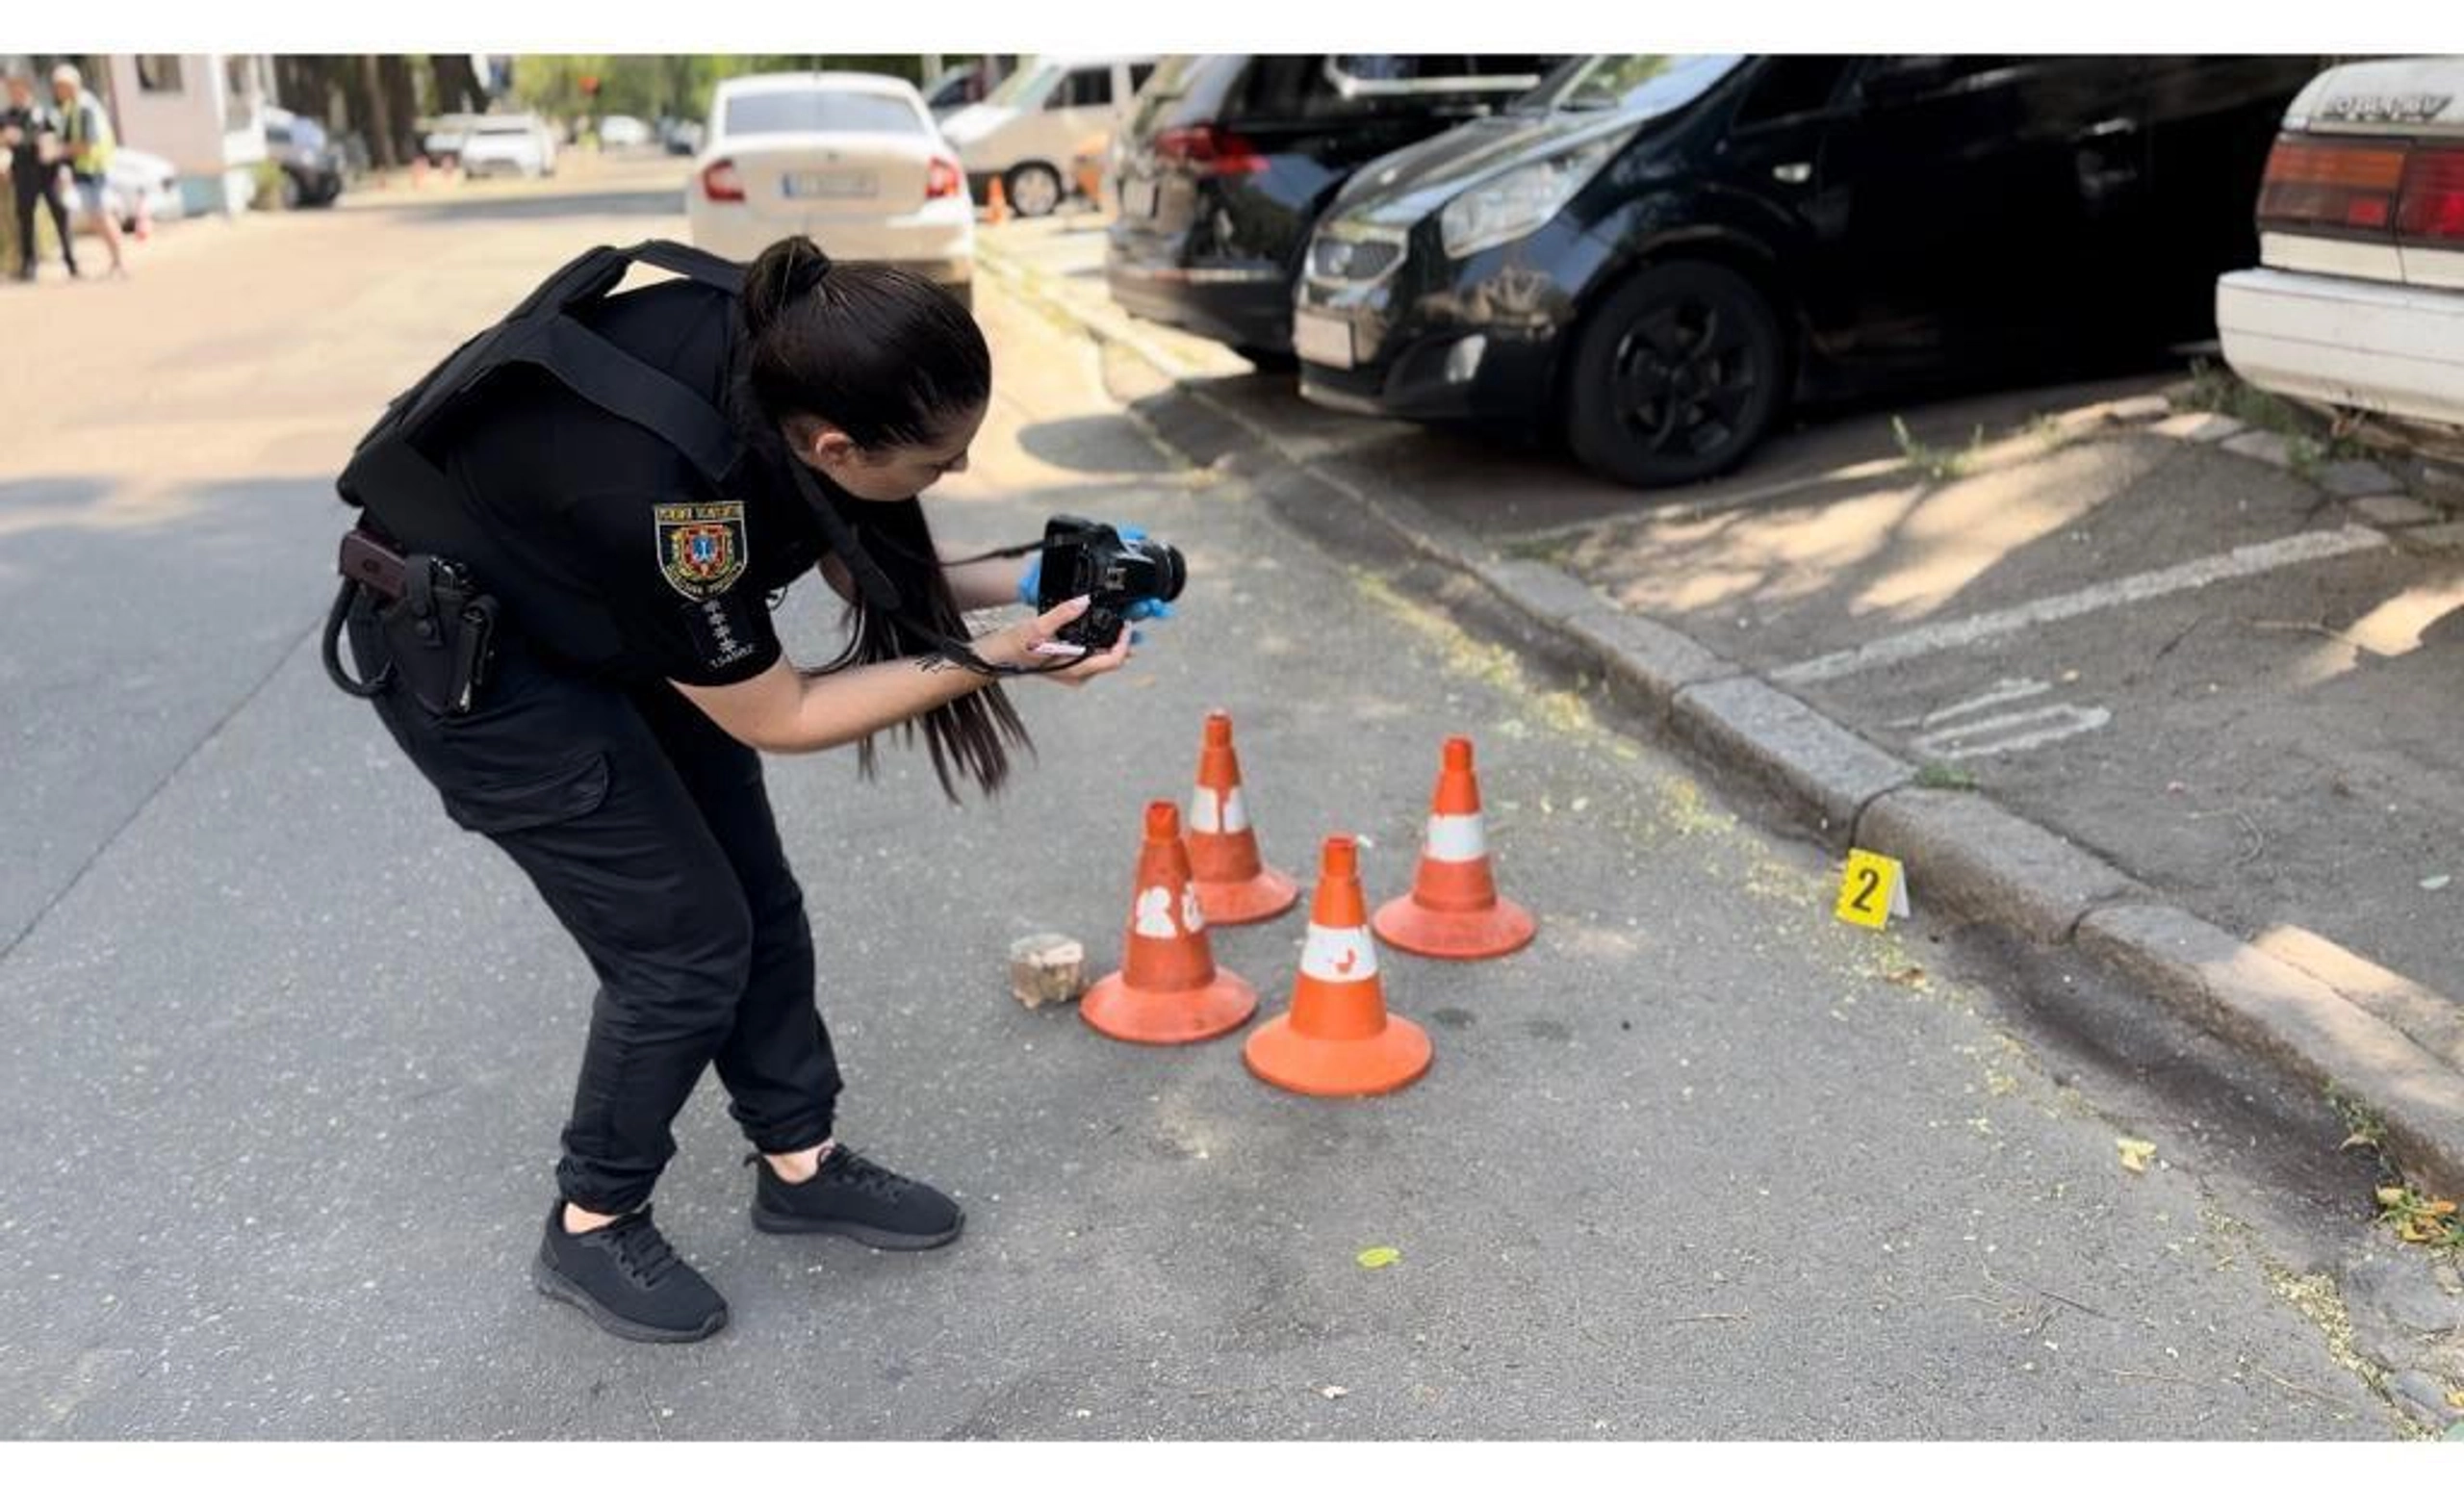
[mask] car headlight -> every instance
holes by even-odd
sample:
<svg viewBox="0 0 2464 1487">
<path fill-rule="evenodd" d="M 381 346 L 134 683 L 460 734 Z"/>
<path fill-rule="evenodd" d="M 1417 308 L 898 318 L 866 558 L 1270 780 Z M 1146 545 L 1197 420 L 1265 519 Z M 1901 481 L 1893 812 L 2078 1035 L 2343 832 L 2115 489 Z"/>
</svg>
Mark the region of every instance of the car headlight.
<svg viewBox="0 0 2464 1487">
<path fill-rule="evenodd" d="M 1628 137 L 1622 134 L 1597 139 L 1557 156 L 1510 169 L 1463 192 L 1446 205 L 1440 216 L 1443 245 L 1450 257 L 1458 258 L 1528 235 L 1549 221 L 1601 169 Z"/>
</svg>

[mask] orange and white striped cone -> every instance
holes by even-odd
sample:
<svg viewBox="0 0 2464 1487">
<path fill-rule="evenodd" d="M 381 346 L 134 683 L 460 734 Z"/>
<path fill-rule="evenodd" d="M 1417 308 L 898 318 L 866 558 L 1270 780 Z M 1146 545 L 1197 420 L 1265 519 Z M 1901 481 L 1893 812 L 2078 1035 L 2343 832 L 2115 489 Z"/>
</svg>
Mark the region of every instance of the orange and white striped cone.
<svg viewBox="0 0 2464 1487">
<path fill-rule="evenodd" d="M 1258 1006 L 1255 991 L 1244 979 L 1217 967 L 1206 933 L 1204 914 L 1191 883 L 1188 858 L 1181 840 L 1179 811 L 1168 801 L 1148 805 L 1121 969 L 1098 982 L 1080 1003 L 1080 1016 L 1099 1033 L 1127 1041 L 1154 1044 L 1179 1044 L 1221 1037 L 1247 1022 Z"/>
<path fill-rule="evenodd" d="M 1439 959 L 1475 960 L 1502 956 L 1525 947 L 1536 935 L 1536 923 L 1528 910 L 1498 894 L 1488 855 L 1471 739 L 1458 735 L 1445 741 L 1443 765 L 1434 794 L 1425 843 L 1411 893 L 1381 906 L 1373 921 L 1378 936 L 1401 951 Z"/>
<path fill-rule="evenodd" d="M 1002 178 L 995 176 L 988 184 L 986 210 L 986 219 L 988 224 L 997 225 L 1007 222 L 1011 214 Z"/>
<path fill-rule="evenodd" d="M 1386 1012 L 1374 942 L 1367 926 L 1354 837 L 1334 834 L 1324 841 L 1309 928 L 1290 1010 L 1260 1026 L 1245 1042 L 1244 1063 L 1255 1078 L 1288 1090 L 1317 1096 L 1364 1096 L 1390 1092 L 1411 1084 L 1426 1071 L 1434 1058 L 1430 1040 L 1420 1026 Z"/>
<path fill-rule="evenodd" d="M 1234 747 L 1230 714 L 1219 708 L 1206 715 L 1203 740 L 1185 838 L 1199 901 L 1209 922 L 1235 925 L 1268 921 L 1285 912 L 1297 901 L 1298 885 L 1293 879 L 1265 866 L 1244 802 L 1241 772 Z"/>
</svg>

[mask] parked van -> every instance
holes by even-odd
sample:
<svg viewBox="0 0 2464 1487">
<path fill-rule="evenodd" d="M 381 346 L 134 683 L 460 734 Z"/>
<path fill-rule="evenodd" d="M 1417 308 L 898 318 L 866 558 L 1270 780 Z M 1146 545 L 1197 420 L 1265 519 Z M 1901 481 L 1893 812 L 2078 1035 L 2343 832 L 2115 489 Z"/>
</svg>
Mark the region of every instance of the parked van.
<svg viewBox="0 0 2464 1487">
<path fill-rule="evenodd" d="M 961 155 L 974 199 L 985 200 L 994 180 L 1002 182 L 1009 203 L 1023 217 L 1044 217 L 1057 209 L 1067 194 L 1070 165 L 1092 133 L 1109 135 L 1127 118 L 1130 101 L 1159 63 L 1157 55 L 1035 57 L 998 86 L 982 103 L 962 109 L 941 122 L 942 135 Z"/>
</svg>

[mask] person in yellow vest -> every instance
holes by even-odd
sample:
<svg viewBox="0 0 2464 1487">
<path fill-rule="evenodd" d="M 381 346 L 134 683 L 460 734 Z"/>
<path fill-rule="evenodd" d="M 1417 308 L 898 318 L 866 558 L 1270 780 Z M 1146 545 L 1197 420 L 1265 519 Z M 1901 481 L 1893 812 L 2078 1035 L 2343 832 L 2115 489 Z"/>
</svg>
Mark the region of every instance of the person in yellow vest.
<svg viewBox="0 0 2464 1487">
<path fill-rule="evenodd" d="M 61 141 L 77 197 L 80 215 L 93 222 L 111 256 L 111 274 L 125 277 L 120 228 L 107 199 L 106 175 L 116 143 L 108 114 L 98 99 L 83 88 L 82 75 L 75 66 L 64 64 L 52 71 L 51 80 L 62 121 Z"/>
</svg>

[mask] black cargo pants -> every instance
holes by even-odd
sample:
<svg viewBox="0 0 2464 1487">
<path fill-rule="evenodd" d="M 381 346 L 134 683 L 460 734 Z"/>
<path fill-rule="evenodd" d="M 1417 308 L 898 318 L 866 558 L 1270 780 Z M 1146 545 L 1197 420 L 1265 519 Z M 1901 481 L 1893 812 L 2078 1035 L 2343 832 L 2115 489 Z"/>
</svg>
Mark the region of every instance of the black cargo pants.
<svg viewBox="0 0 2464 1487">
<path fill-rule="evenodd" d="M 840 1080 L 830 1038 L 815 1007 L 813 947 L 801 891 L 783 856 L 756 752 L 735 741 L 663 682 L 628 690 L 549 668 L 511 636 L 474 712 L 438 718 L 397 683 L 373 699 L 385 726 L 440 794 L 453 822 L 488 836 L 520 865 L 588 958 L 601 981 L 557 1175 L 565 1198 L 589 1212 L 623 1213 L 642 1205 L 675 1149 L 669 1127 L 706 1068 L 714 1064 L 731 1098 L 730 1113 L 759 1151 L 782 1152 L 813 1147 L 830 1137 Z M 348 627 L 359 674 L 372 678 L 384 663 L 386 642 L 360 602 Z"/>
</svg>

